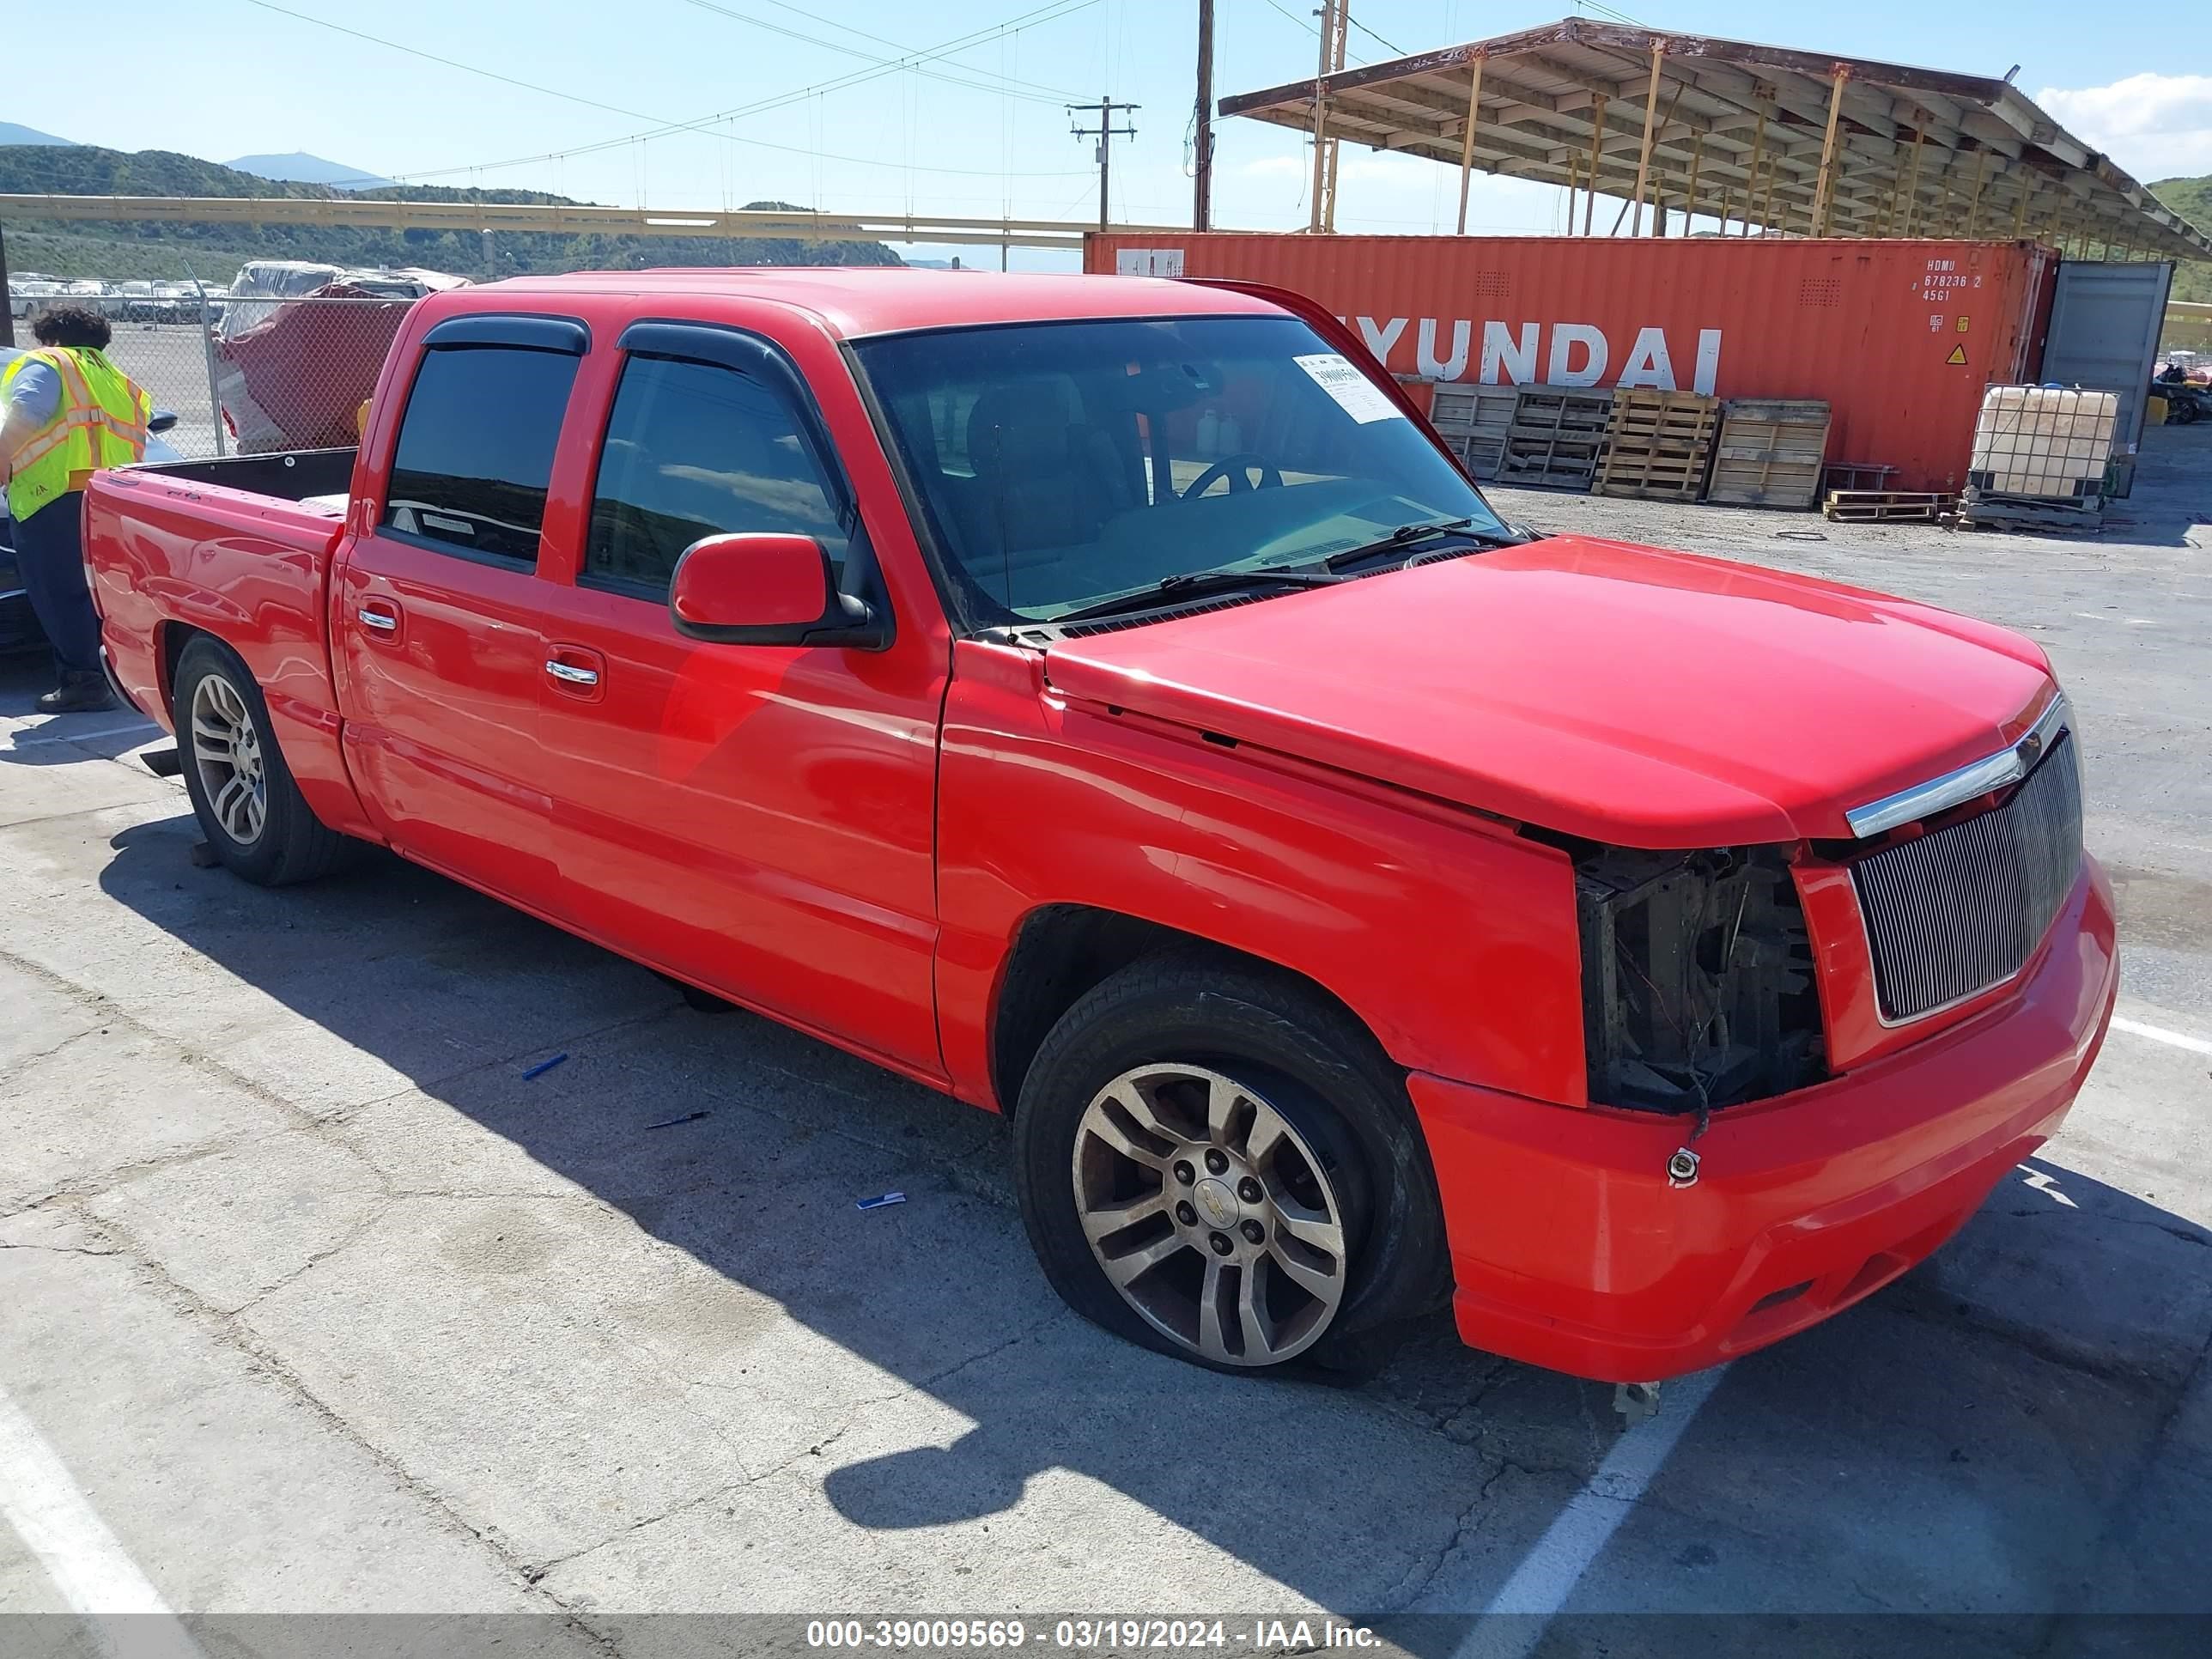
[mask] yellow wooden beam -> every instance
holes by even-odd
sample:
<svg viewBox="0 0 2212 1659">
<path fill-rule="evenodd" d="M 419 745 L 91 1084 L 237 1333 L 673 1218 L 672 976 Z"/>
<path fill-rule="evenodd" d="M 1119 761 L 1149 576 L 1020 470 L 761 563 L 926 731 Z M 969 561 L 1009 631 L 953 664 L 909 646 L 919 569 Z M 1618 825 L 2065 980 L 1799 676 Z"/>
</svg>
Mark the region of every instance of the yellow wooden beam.
<svg viewBox="0 0 2212 1659">
<path fill-rule="evenodd" d="M 1657 101 L 1665 52 L 1663 45 L 1655 41 L 1651 48 L 1651 62 L 1644 112 L 1633 205 L 1635 216 L 1630 229 L 1632 236 L 1641 234 L 1644 195 L 1649 176 L 1651 155 L 1656 131 Z"/>
<path fill-rule="evenodd" d="M 1486 53 L 1477 52 L 1471 66 L 1468 109 L 1462 138 L 1460 170 L 1457 232 L 1462 235 L 1466 234 L 1475 134 L 1480 120 L 1480 102 Z"/>
<path fill-rule="evenodd" d="M 324 226 L 678 237 L 756 237 L 811 242 L 878 240 L 1044 246 L 1080 246 L 1086 222 L 1056 220 L 863 213 L 813 214 L 801 210 L 607 207 L 594 205 L 303 198 L 137 197 L 0 193 L 0 220 L 70 222 L 184 222 L 256 226 Z M 1173 235 L 1188 228 L 1132 224 L 1114 229 Z"/>
<path fill-rule="evenodd" d="M 1606 94 L 1595 94 L 1590 108 L 1592 128 L 1589 159 L 1590 176 L 1586 188 L 1583 234 L 1587 237 L 1592 233 L 1595 199 L 1601 164 L 1601 146 L 1605 131 L 1604 120 L 1607 101 Z"/>
<path fill-rule="evenodd" d="M 1917 188 L 1926 119 L 1924 112 L 1916 112 L 1914 136 L 1910 164 L 1904 222 L 1899 234 L 1908 238 L 1911 236 L 1917 214 Z"/>
<path fill-rule="evenodd" d="M 1834 174 L 1838 131 L 1845 86 L 1850 77 L 1849 67 L 1839 63 L 1834 69 L 1824 140 L 1810 223 L 1810 234 L 1817 237 L 1827 234 L 1834 194 Z"/>
</svg>

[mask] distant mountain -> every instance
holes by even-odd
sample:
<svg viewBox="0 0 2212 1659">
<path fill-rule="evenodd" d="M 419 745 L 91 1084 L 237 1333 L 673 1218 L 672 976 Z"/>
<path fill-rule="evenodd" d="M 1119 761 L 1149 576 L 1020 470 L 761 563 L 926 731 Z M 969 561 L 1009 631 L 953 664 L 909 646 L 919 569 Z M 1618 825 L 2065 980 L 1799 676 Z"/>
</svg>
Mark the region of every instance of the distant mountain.
<svg viewBox="0 0 2212 1659">
<path fill-rule="evenodd" d="M 245 155 L 222 164 L 233 169 L 273 180 L 322 185 L 346 191 L 395 187 L 395 181 L 305 152 Z"/>
<path fill-rule="evenodd" d="M 0 121 L 0 145 L 75 146 L 75 142 L 12 122 Z"/>
<path fill-rule="evenodd" d="M 306 259 L 349 267 L 421 266 L 477 278 L 485 276 L 485 240 L 476 230 L 398 229 L 315 225 L 241 225 L 162 222 L 68 224 L 11 217 L 6 226 L 10 264 L 65 276 L 228 278 L 246 258 Z M 499 276 L 568 270 L 757 264 L 897 265 L 900 258 L 881 241 L 864 240 L 817 244 L 754 237 L 601 235 L 501 231 L 492 240 Z M 323 184 L 280 181 L 169 151 L 118 152 L 94 145 L 0 147 L 0 192 L 332 199 L 339 193 Z M 579 205 L 562 197 L 538 192 L 410 185 L 347 193 L 402 200 Z M 771 210 L 787 204 L 758 201 L 748 206 Z"/>
</svg>

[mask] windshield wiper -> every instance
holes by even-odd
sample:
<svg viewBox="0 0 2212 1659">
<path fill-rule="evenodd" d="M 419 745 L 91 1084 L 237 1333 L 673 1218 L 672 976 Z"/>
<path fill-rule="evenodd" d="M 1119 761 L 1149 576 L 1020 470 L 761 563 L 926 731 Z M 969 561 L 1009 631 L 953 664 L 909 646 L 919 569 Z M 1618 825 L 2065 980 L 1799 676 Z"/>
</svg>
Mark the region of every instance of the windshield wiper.
<svg viewBox="0 0 2212 1659">
<path fill-rule="evenodd" d="M 1146 588 L 1097 601 L 1048 619 L 1054 625 L 1110 615 L 1156 608 L 1185 599 L 1247 590 L 1257 585 L 1304 588 L 1334 585 L 1348 579 L 1312 569 L 1261 568 L 1243 570 L 1218 569 L 1172 574 Z"/>
<path fill-rule="evenodd" d="M 1471 516 L 1447 520 L 1415 521 L 1401 525 L 1381 538 L 1331 554 L 1322 563 L 1330 572 L 1440 536 L 1465 533 L 1470 539 L 1506 546 L 1520 539 L 1510 534 L 1469 529 L 1474 522 Z"/>
</svg>

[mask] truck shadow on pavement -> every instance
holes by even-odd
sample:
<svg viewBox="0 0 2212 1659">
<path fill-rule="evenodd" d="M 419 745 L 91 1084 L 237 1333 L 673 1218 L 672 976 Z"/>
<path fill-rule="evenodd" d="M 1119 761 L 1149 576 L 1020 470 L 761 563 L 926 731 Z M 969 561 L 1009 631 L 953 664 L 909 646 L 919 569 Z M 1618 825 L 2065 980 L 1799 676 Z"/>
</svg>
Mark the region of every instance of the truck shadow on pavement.
<svg viewBox="0 0 2212 1659">
<path fill-rule="evenodd" d="M 237 1314 L 331 1412 L 372 1423 L 379 1451 L 518 1551 L 548 1590 L 576 1606 L 731 1607 L 754 1563 L 776 1605 L 1274 1614 L 1268 1596 L 1382 1620 L 1414 1652 L 1451 1651 L 1464 1626 L 1389 1616 L 1481 1611 L 1621 1440 L 1608 1389 L 1466 1351 L 1439 1316 L 1364 1380 L 1266 1382 L 1210 1375 L 1121 1344 L 1064 1310 L 1034 1267 L 1011 1201 L 1003 1124 L 750 1013 L 696 1014 L 647 971 L 385 854 L 324 884 L 269 893 L 188 863 L 195 828 L 182 816 L 123 830 L 99 879 L 104 892 L 213 965 L 197 1021 L 205 1060 L 292 1103 L 303 1134 L 374 1170 L 383 1206 Z M 2048 1613 L 2212 1604 L 2189 1552 L 2211 1516 L 2137 1501 L 2183 1389 L 2212 1334 L 2212 1242 L 2202 1228 L 2051 1163 L 2008 1178 L 1959 1240 L 1907 1279 L 1823 1327 L 1734 1364 L 1567 1604 L 1595 1610 L 1957 1615 L 1960 1651 L 2014 1652 L 2044 1643 Z M 639 1459 L 712 1465 L 728 1462 L 671 1507 L 628 1496 Z M 586 1492 L 601 1522 L 578 1532 L 561 1499 Z M 532 1442 L 568 1431 L 556 1476 Z M 644 1253 L 621 1218 L 676 1251 Z M 862 1212 L 855 1202 L 895 1190 L 905 1202 Z M 1789 1650 L 1826 1651 L 1799 1627 Z"/>
<path fill-rule="evenodd" d="M 161 729 L 131 709 L 118 705 L 105 711 L 44 718 L 38 726 L 0 730 L 0 764 L 46 767 L 80 763 L 88 758 L 117 759 L 166 735 Z M 28 713 L 30 703 L 27 697 L 20 711 L 11 697 L 0 708 L 0 714 Z"/>
</svg>

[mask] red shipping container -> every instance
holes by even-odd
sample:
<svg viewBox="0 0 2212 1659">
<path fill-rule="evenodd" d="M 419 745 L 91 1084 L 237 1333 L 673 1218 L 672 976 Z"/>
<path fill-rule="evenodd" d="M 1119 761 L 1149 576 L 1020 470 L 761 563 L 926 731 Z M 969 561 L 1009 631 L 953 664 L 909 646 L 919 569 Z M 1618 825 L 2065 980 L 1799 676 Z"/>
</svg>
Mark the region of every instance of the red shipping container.
<svg viewBox="0 0 2212 1659">
<path fill-rule="evenodd" d="M 1821 398 L 1832 406 L 1827 459 L 1893 466 L 1890 489 L 1953 491 L 1963 485 L 1984 386 L 2032 378 L 2057 258 L 2032 242 L 1707 238 L 1437 237 L 1152 233 L 1087 237 L 1086 270 L 1259 281 L 1307 294 L 1346 319 L 1394 373 L 1441 380 L 1651 386 L 1740 398 Z"/>
</svg>

